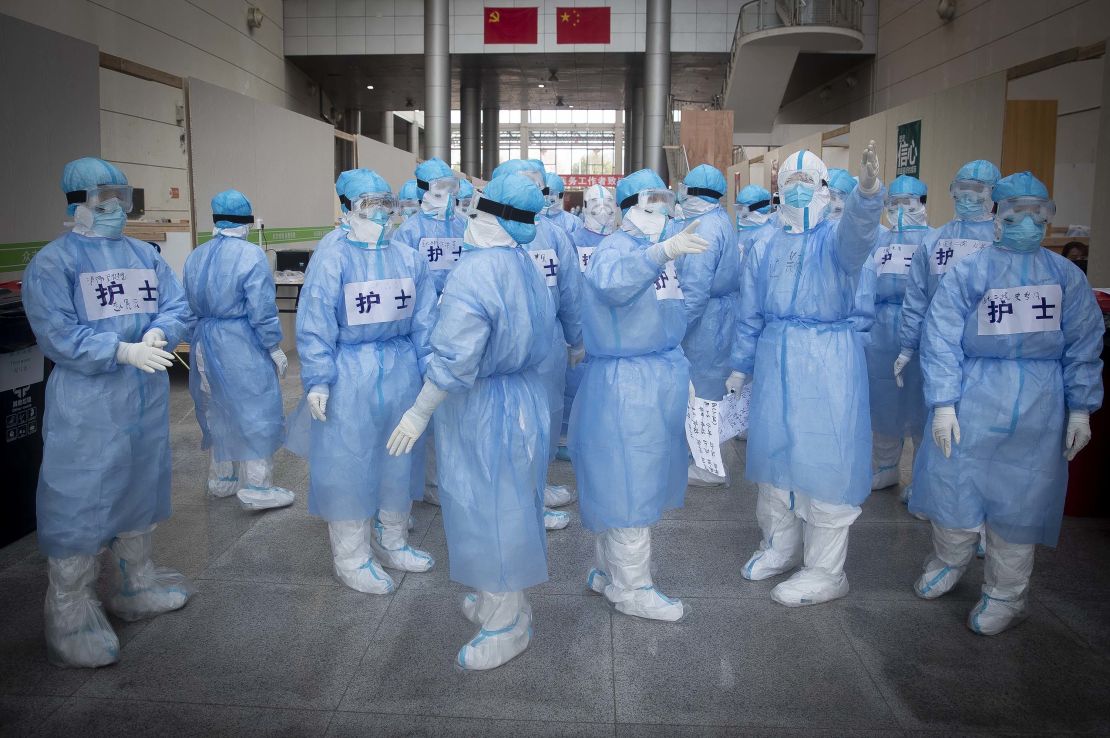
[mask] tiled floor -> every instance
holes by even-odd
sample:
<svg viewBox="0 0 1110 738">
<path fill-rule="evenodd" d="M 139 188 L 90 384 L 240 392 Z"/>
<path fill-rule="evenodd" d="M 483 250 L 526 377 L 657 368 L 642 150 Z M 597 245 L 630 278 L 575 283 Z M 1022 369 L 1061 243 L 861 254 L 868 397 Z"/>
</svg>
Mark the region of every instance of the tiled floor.
<svg viewBox="0 0 1110 738">
<path fill-rule="evenodd" d="M 0 735 L 477 735 L 688 736 L 986 734 L 1110 733 L 1110 521 L 1067 519 L 1058 549 L 1038 551 L 1030 619 L 996 639 L 974 636 L 963 623 L 977 596 L 982 566 L 977 562 L 954 593 L 933 603 L 916 600 L 909 588 L 929 547 L 928 527 L 909 516 L 890 489 L 873 495 L 852 531 L 848 567 L 852 591 L 843 601 L 791 611 L 768 600 L 774 582 L 746 583 L 737 572 L 758 542 L 753 486 L 741 480 L 743 446 L 730 449 L 734 483 L 724 490 L 690 489 L 685 509 L 670 512 L 654 531 L 656 580 L 665 593 L 684 598 L 692 610 L 681 624 L 652 623 L 616 614 L 583 586 L 592 555 L 592 538 L 578 523 L 549 537 L 551 581 L 529 592 L 535 615 L 535 640 L 522 657 L 493 672 L 466 674 L 453 667 L 456 650 L 474 631 L 458 609 L 462 588 L 447 579 L 446 545 L 438 507 L 417 504 L 413 540 L 440 560 L 435 572 L 404 576 L 392 597 L 365 596 L 341 587 L 331 574 L 326 525 L 306 511 L 307 468 L 303 461 L 282 451 L 276 480 L 299 493 L 294 507 L 256 515 L 240 510 L 235 500 L 208 500 L 204 494 L 206 462 L 183 376 L 175 373 L 171 412 L 174 465 L 174 516 L 154 534 L 158 561 L 188 573 L 200 591 L 184 610 L 134 625 L 115 621 L 123 646 L 119 664 L 95 671 L 61 670 L 47 664 L 41 635 L 45 568 L 32 536 L 0 550 Z M 299 398 L 295 364 L 285 383 L 287 407 Z M 557 461 L 554 479 L 573 484 L 571 465 Z"/>
</svg>

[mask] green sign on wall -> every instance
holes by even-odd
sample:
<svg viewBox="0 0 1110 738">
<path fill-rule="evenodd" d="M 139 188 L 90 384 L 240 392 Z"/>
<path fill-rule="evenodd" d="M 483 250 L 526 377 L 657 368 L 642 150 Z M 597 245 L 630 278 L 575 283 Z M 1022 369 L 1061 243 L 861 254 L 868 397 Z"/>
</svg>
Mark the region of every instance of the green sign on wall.
<svg viewBox="0 0 1110 738">
<path fill-rule="evenodd" d="M 920 178 L 921 130 L 921 120 L 899 125 L 897 135 L 897 159 L 896 174 L 900 176 L 904 174 L 915 177 Z"/>
</svg>

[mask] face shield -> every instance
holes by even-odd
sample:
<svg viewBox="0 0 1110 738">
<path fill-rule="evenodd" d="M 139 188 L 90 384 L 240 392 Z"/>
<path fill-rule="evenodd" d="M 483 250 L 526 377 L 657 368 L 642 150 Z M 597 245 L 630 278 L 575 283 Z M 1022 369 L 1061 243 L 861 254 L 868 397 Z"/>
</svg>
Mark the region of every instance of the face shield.
<svg viewBox="0 0 1110 738">
<path fill-rule="evenodd" d="M 585 218 L 585 224 L 588 229 L 596 233 L 607 235 L 614 231 L 616 219 L 616 207 L 613 201 L 600 198 L 586 201 Z"/>
<path fill-rule="evenodd" d="M 629 208 L 623 222 L 626 229 L 633 229 L 652 242 L 657 241 L 665 228 L 668 218 L 673 217 L 677 209 L 675 192 L 669 189 L 650 188 L 639 191 L 635 196 L 636 200 L 635 204 L 629 203 L 633 196 L 629 196 L 621 205 Z"/>
<path fill-rule="evenodd" d="M 667 189 L 646 189 L 638 193 L 636 207 L 648 214 L 655 214 L 660 213 L 669 217 L 674 215 L 677 198 L 676 193 Z"/>
</svg>

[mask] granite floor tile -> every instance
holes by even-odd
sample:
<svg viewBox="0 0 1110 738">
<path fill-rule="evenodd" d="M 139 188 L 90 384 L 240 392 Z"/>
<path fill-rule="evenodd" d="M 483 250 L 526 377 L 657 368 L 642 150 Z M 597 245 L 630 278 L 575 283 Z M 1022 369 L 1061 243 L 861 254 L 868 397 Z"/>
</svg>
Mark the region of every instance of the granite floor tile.
<svg viewBox="0 0 1110 738">
<path fill-rule="evenodd" d="M 520 720 L 504 720 L 369 713 L 336 712 L 327 732 L 328 738 L 341 738 L 367 736 L 419 738 L 471 738 L 476 735 L 485 738 L 517 738 L 521 736 L 553 736 L 569 738 L 610 738 L 614 732 L 614 725 L 602 723 L 548 722 Z"/>
</svg>

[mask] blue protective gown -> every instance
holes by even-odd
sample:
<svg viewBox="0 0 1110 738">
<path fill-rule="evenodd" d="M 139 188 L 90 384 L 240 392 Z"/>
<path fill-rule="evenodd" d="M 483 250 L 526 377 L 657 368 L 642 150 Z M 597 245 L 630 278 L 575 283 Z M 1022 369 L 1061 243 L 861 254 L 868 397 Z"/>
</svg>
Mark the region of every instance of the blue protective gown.
<svg viewBox="0 0 1110 738">
<path fill-rule="evenodd" d="M 462 239 L 467 224 L 464 216 L 454 215 L 444 220 L 439 220 L 425 213 L 421 210 L 406 219 L 391 236 L 391 244 L 404 244 L 418 251 L 427 266 L 437 294 L 441 294 L 448 276 L 462 254 Z"/>
<path fill-rule="evenodd" d="M 920 343 L 922 328 L 929 305 L 943 275 L 968 255 L 993 243 L 994 237 L 994 220 L 970 221 L 955 219 L 940 227 L 929 231 L 920 248 L 916 250 L 912 261 L 903 301 L 902 321 L 899 333 L 900 347 L 916 351 Z"/>
<path fill-rule="evenodd" d="M 1042 247 L 1026 254 L 993 245 L 961 261 L 941 282 L 929 310 L 921 346 L 926 399 L 930 408 L 955 404 L 962 437 L 947 460 L 933 442 L 924 444 L 915 464 L 911 511 L 925 513 L 935 524 L 948 528 L 974 528 L 984 521 L 1008 543 L 1055 545 L 1058 538 L 1067 484 L 1067 464 L 1063 454 L 1067 410 L 1094 412 L 1102 403 L 1101 359 L 1103 319 L 1085 275 L 1070 261 Z"/>
<path fill-rule="evenodd" d="M 119 533 L 144 529 L 171 516 L 171 466 L 168 412 L 169 381 L 166 372 L 148 374 L 135 367 L 115 361 L 119 342 L 138 343 L 149 329 L 161 328 L 171 349 L 188 336 L 193 320 L 180 282 L 161 256 L 147 243 L 126 236 L 116 240 L 68 233 L 45 246 L 31 261 L 24 274 L 22 301 L 41 350 L 55 365 L 47 383 L 43 459 L 37 489 L 38 538 L 41 550 L 48 558 L 95 554 Z"/>
<path fill-rule="evenodd" d="M 780 228 L 770 240 L 755 243 L 743 262 L 733 367 L 754 378 L 745 474 L 750 481 L 766 483 L 832 504 L 859 505 L 869 495 L 871 482 L 871 438 L 866 365 L 863 348 L 873 315 L 873 296 L 862 267 L 876 241 L 883 194 L 863 195 L 858 188 L 847 197 L 843 217 L 836 221 L 824 220 L 807 232 L 794 234 Z"/>
<path fill-rule="evenodd" d="M 586 370 L 588 357 L 573 368 L 567 367 L 565 374 L 565 383 L 563 395 L 563 417 L 561 429 L 561 437 L 565 439 L 569 430 L 569 422 L 574 399 Z M 584 226 L 575 231 L 573 238 L 573 244 L 580 272 L 584 273 L 597 246 L 607 236 L 590 230 Z M 581 289 L 585 290 L 584 279 Z"/>
<path fill-rule="evenodd" d="M 697 397 L 718 401 L 725 395 L 725 381 L 731 373 L 730 357 L 735 326 L 735 313 L 741 261 L 736 231 L 725 209 L 718 206 L 703 214 L 679 223 L 670 224 L 663 235 L 665 239 L 679 232 L 693 220 L 701 221 L 696 234 L 709 242 L 709 248 L 702 254 L 680 256 L 676 261 L 676 267 L 684 298 L 687 326 L 682 346 L 691 366 L 691 376 Z"/>
<path fill-rule="evenodd" d="M 892 369 L 900 351 L 899 333 L 902 321 L 903 303 L 911 266 L 917 251 L 930 234 L 927 227 L 905 229 L 900 231 L 882 228 L 876 245 L 864 266 L 874 281 L 874 322 L 870 330 L 870 340 L 865 346 L 870 396 L 870 418 L 873 432 L 894 438 L 921 437 L 923 430 L 925 409 L 919 361 L 916 353 L 902 373 L 904 387 L 898 388 Z"/>
<path fill-rule="evenodd" d="M 680 344 L 686 332 L 686 319 L 681 290 L 672 288 L 673 265 L 661 265 L 645 251 L 652 245 L 645 239 L 621 230 L 603 239 L 587 266 L 582 315 L 586 350 L 590 358 L 571 413 L 568 444 L 577 477 L 583 523 L 596 533 L 615 527 L 645 527 L 657 521 L 665 510 L 683 506 L 687 477 L 687 447 L 685 439 L 685 420 L 690 368 Z"/>
<path fill-rule="evenodd" d="M 541 218 L 545 219 L 562 230 L 572 242 L 576 239 L 577 232 L 584 229 L 582 221 L 564 209 L 558 208 L 545 211 Z"/>
<path fill-rule="evenodd" d="M 547 581 L 546 535 L 543 523 L 542 493 L 548 462 L 550 416 L 546 388 L 537 370 L 550 352 L 555 323 L 555 308 L 551 296 L 530 255 L 521 247 L 466 250 L 445 288 L 431 341 L 432 352 L 426 377 L 449 394 L 434 415 L 440 498 L 448 547 L 451 579 L 484 592 L 517 591 Z"/>
<path fill-rule="evenodd" d="M 275 297 L 275 287 L 266 255 L 260 247 L 238 237 L 218 236 L 190 253 L 184 268 L 184 283 L 191 310 L 197 319 L 191 344 L 201 352 L 210 389 L 203 392 L 197 350 L 190 352 L 190 391 L 195 402 L 197 418 L 203 434 L 203 448 L 212 448 L 216 461 L 242 461 L 270 458 L 285 440 L 281 387 L 269 352 L 279 346 L 282 336 Z"/>
<path fill-rule="evenodd" d="M 297 314 L 297 342 L 304 391 L 320 384 L 330 387 L 325 422 L 305 420 L 307 409 L 304 401 L 298 411 L 300 422 L 291 422 L 290 435 L 309 421 L 309 512 L 330 521 L 369 519 L 381 508 L 391 512 L 407 512 L 415 495 L 414 479 L 423 480 L 422 446 L 412 454 L 390 457 L 385 444 L 404 412 L 411 407 L 422 385 L 421 366 L 429 352 L 429 334 L 434 320 L 436 294 L 427 266 L 414 250 L 390 244 L 373 250 L 349 242 L 345 228 L 337 228 L 321 240 L 309 263 Z"/>
<path fill-rule="evenodd" d="M 577 267 L 578 261 L 577 253 L 569 239 L 559 227 L 541 216 L 537 221 L 537 237 L 525 247 L 532 256 L 538 272 L 548 285 L 556 310 L 556 318 L 549 351 L 539 369 L 540 374 L 548 393 L 550 415 L 549 441 L 553 458 L 561 434 L 567 366 L 567 345 L 577 345 L 582 342 L 581 311 L 582 273 Z"/>
</svg>

